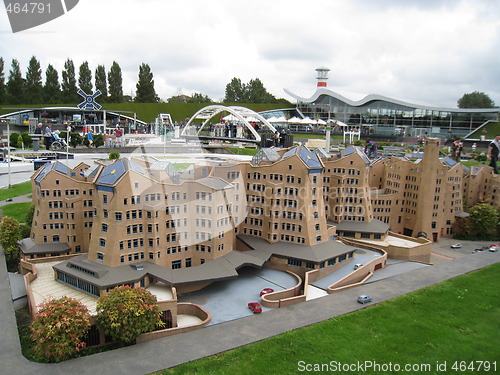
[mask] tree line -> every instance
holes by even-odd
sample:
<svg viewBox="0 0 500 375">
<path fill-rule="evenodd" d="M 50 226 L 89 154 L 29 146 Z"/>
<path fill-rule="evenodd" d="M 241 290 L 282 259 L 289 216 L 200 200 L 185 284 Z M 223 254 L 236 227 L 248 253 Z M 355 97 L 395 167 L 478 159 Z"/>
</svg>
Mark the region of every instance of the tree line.
<svg viewBox="0 0 500 375">
<path fill-rule="evenodd" d="M 40 104 L 79 103 L 84 99 L 76 92 L 80 89 L 89 95 L 100 89 L 101 94 L 96 101 L 102 103 L 119 103 L 133 100 L 130 96 L 124 95 L 122 73 L 120 65 L 114 60 L 108 72 L 104 65 L 98 65 L 93 72 L 86 60 L 76 69 L 74 62 L 68 57 L 60 74 L 51 63 L 46 67 L 44 79 L 40 62 L 34 55 L 29 61 L 25 76 L 22 75 L 20 64 L 17 59 L 12 59 L 11 65 L 7 78 L 4 59 L 0 56 L 0 104 L 9 104 L 14 105 L 25 104 L 29 105 Z M 291 104 L 284 99 L 277 99 L 268 92 L 259 78 L 252 79 L 247 83 L 242 83 L 241 79 L 235 77 L 226 85 L 223 103 L 282 103 L 287 105 Z M 139 103 L 156 103 L 161 101 L 155 90 L 153 72 L 148 64 L 142 63 L 139 67 L 138 78 L 135 95 L 133 101 Z M 196 103 L 210 103 L 214 101 L 206 95 L 201 93 L 196 93 L 190 96 L 178 94 L 173 96 L 166 100 L 171 103 L 175 102 Z"/>
<path fill-rule="evenodd" d="M 68 58 L 60 75 L 53 65 L 49 64 L 45 71 L 45 81 L 43 81 L 41 64 L 34 55 L 29 61 L 25 77 L 23 77 L 18 59 L 12 60 L 8 78 L 6 79 L 4 58 L 0 57 L 0 104 L 9 104 L 13 105 L 24 104 L 42 104 L 79 103 L 84 99 L 76 92 L 80 89 L 91 95 L 95 90 L 100 90 L 102 94 L 98 97 L 98 102 L 119 103 L 131 98 L 123 94 L 123 85 L 122 72 L 119 64 L 114 60 L 108 72 L 103 65 L 98 65 L 94 72 L 94 77 L 87 61 L 83 62 L 79 67 L 77 76 L 74 62 Z M 159 98 L 155 93 L 153 75 L 148 64 L 142 63 L 139 67 L 138 79 L 136 90 L 135 102 L 158 102 Z"/>
</svg>

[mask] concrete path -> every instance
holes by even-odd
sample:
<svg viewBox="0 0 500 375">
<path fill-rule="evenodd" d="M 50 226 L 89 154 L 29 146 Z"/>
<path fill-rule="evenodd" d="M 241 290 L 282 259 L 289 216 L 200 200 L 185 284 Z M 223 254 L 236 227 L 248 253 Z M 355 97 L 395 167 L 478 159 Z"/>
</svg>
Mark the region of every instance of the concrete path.
<svg viewBox="0 0 500 375">
<path fill-rule="evenodd" d="M 297 328 L 313 324 L 366 307 L 355 302 L 358 294 L 367 294 L 373 297 L 374 304 L 400 296 L 445 280 L 500 262 L 500 252 L 494 253 L 487 252 L 462 256 L 454 260 L 440 263 L 432 267 L 421 268 L 408 273 L 358 287 L 303 303 L 253 316 L 215 325 L 190 332 L 108 352 L 71 360 L 58 364 L 40 364 L 27 361 L 21 354 L 13 307 L 10 296 L 9 283 L 2 250 L 0 258 L 0 329 L 2 336 L 0 343 L 0 374 L 25 374 L 48 375 L 77 373 L 81 375 L 110 374 L 146 374 L 178 365 L 190 361 L 222 352 L 271 337 Z"/>
</svg>

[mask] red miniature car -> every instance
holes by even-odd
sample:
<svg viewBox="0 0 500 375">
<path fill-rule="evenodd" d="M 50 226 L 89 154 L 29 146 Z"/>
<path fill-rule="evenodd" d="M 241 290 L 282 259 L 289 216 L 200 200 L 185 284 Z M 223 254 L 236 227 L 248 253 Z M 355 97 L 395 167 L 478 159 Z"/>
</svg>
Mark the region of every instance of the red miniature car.
<svg viewBox="0 0 500 375">
<path fill-rule="evenodd" d="M 260 296 L 262 296 L 266 294 L 273 293 L 274 291 L 274 289 L 270 288 L 266 288 L 264 289 L 260 292 Z"/>
<path fill-rule="evenodd" d="M 262 311 L 262 309 L 259 303 L 255 302 L 252 302 L 248 303 L 248 308 L 254 312 L 252 313 L 261 313 Z"/>
</svg>

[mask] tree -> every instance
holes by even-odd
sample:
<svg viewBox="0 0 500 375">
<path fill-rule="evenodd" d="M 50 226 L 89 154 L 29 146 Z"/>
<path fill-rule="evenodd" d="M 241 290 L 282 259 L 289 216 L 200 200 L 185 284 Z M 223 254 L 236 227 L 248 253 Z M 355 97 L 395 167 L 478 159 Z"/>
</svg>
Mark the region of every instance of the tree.
<svg viewBox="0 0 500 375">
<path fill-rule="evenodd" d="M 469 218 L 473 231 L 477 234 L 486 234 L 491 233 L 496 231 L 499 220 L 498 213 L 496 209 L 490 205 L 486 204 L 478 204 L 469 209 Z"/>
<path fill-rule="evenodd" d="M 103 134 L 95 134 L 93 137 L 93 141 L 92 145 L 96 148 L 97 148 L 104 145 L 104 138 Z"/>
<path fill-rule="evenodd" d="M 108 95 L 106 73 L 104 65 L 98 65 L 95 72 L 95 86 L 96 90 L 100 90 L 101 91 L 101 95 L 99 97 L 99 101 L 104 102 L 106 102 Z"/>
<path fill-rule="evenodd" d="M 136 85 L 136 93 L 135 102 L 142 103 L 155 103 L 159 101 L 154 88 L 154 83 L 153 74 L 148 64 L 142 63 L 139 68 L 138 81 Z"/>
<path fill-rule="evenodd" d="M 84 139 L 79 133 L 70 133 L 70 137 L 69 144 L 74 148 L 78 147 L 77 146 L 82 144 Z"/>
<path fill-rule="evenodd" d="M 24 80 L 23 80 L 19 63 L 17 59 L 13 59 L 12 62 L 8 80 L 7 85 L 7 102 L 11 104 L 22 104 L 24 98 L 23 97 Z"/>
<path fill-rule="evenodd" d="M 21 136 L 25 147 L 31 147 L 33 142 L 31 137 L 28 132 L 23 132 L 20 134 Z"/>
<path fill-rule="evenodd" d="M 495 105 L 493 100 L 489 96 L 483 92 L 474 91 L 474 92 L 465 94 L 457 101 L 458 108 L 494 108 Z"/>
<path fill-rule="evenodd" d="M 24 102 L 27 104 L 38 104 L 42 103 L 43 98 L 42 97 L 43 90 L 42 81 L 42 72 L 40 64 L 36 57 L 34 56 L 30 59 L 26 75 L 25 86 L 25 98 Z"/>
<path fill-rule="evenodd" d="M 59 103 L 61 96 L 61 88 L 59 83 L 59 79 L 57 70 L 50 64 L 49 64 L 46 71 L 46 79 L 44 89 L 44 99 L 45 103 L 50 104 L 54 104 Z"/>
<path fill-rule="evenodd" d="M 244 102 L 245 96 L 245 88 L 240 79 L 235 77 L 231 81 L 231 82 L 226 85 L 225 96 L 223 102 L 228 103 L 233 103 Z"/>
<path fill-rule="evenodd" d="M 4 61 L 2 57 L 0 57 L 0 104 L 6 104 L 7 94 L 5 82 L 4 63 Z"/>
<path fill-rule="evenodd" d="M 162 325 L 160 318 L 161 313 L 158 307 L 156 297 L 144 288 L 131 288 L 128 286 L 121 286 L 113 289 L 107 294 L 99 298 L 97 302 L 97 321 L 100 327 L 104 329 L 105 334 L 117 340 L 121 340 L 127 343 L 134 343 L 138 336 L 142 334 L 154 330 L 157 325 Z"/>
<path fill-rule="evenodd" d="M 118 103 L 122 102 L 123 98 L 122 78 L 122 74 L 121 69 L 117 62 L 113 61 L 113 63 L 108 74 L 109 102 L 114 103 Z"/>
<path fill-rule="evenodd" d="M 200 94 L 202 93 L 195 93 L 188 99 L 188 103 L 212 103 L 212 100 L 206 95 Z"/>
<path fill-rule="evenodd" d="M 263 84 L 259 78 L 256 78 L 252 80 L 251 79 L 248 85 L 246 85 L 246 99 L 251 103 L 272 103 L 276 101 L 273 95 L 267 92 Z"/>
<path fill-rule="evenodd" d="M 65 101 L 69 103 L 74 103 L 78 102 L 78 98 L 76 82 L 74 65 L 72 60 L 67 59 L 64 65 L 64 68 L 62 72 L 62 82 L 61 86 L 62 90 L 62 94 Z"/>
<path fill-rule="evenodd" d="M 14 218 L 8 216 L 4 216 L 0 222 L 0 245 L 3 247 L 7 260 L 11 261 L 17 259 L 19 250 L 18 242 L 21 238 L 20 237 L 20 229 L 19 222 Z"/>
<path fill-rule="evenodd" d="M 81 341 L 90 327 L 90 316 L 87 307 L 74 298 L 64 296 L 58 299 L 52 299 L 42 304 L 33 322 L 30 327 L 32 333 L 30 337 L 35 341 L 34 348 L 36 353 L 53 361 L 58 362 L 72 357 L 76 353 L 85 347 L 85 342 Z"/>
<path fill-rule="evenodd" d="M 78 78 L 79 88 L 82 90 L 87 94 L 92 94 L 93 92 L 92 78 L 92 74 L 87 61 L 85 61 L 80 65 L 79 70 L 79 80 Z"/>
</svg>

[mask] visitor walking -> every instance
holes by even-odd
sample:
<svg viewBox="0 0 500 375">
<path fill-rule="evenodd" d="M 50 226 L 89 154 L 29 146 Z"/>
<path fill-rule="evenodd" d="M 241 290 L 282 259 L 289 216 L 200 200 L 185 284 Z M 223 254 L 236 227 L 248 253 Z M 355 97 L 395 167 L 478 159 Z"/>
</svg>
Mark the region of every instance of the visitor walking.
<svg viewBox="0 0 500 375">
<path fill-rule="evenodd" d="M 51 145 L 53 141 L 53 134 L 51 130 L 51 125 L 49 124 L 48 123 L 43 133 L 46 149 L 49 150 Z"/>
<path fill-rule="evenodd" d="M 378 155 L 377 145 L 375 142 L 368 140 L 365 143 L 364 153 L 368 155 L 367 156 L 369 159 L 372 158 L 372 154 L 375 157 L 379 156 Z"/>
<path fill-rule="evenodd" d="M 458 163 L 460 162 L 461 152 L 463 148 L 463 143 L 459 137 L 457 137 L 451 146 L 451 155 L 452 159 L 456 161 Z"/>
<path fill-rule="evenodd" d="M 89 128 L 88 131 L 87 135 L 88 145 L 87 147 L 92 147 L 93 141 L 93 133 L 91 128 Z"/>
<path fill-rule="evenodd" d="M 489 164 L 493 169 L 494 170 L 494 174 L 498 174 L 498 170 L 497 163 L 500 151 L 500 135 L 497 135 L 494 140 L 490 143 L 488 150 L 488 155 L 490 160 L 490 164 Z"/>
</svg>

